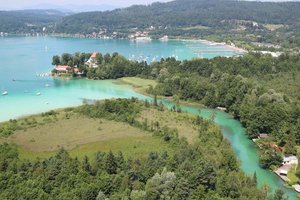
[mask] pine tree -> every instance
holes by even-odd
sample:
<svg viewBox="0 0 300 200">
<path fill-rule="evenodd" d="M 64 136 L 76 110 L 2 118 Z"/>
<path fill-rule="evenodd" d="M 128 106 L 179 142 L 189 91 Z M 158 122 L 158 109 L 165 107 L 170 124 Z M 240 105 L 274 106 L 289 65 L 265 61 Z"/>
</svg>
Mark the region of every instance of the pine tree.
<svg viewBox="0 0 300 200">
<path fill-rule="evenodd" d="M 107 173 L 111 174 L 115 174 L 117 171 L 117 163 L 114 155 L 111 150 L 107 155 L 105 163 L 105 168 L 107 172 Z"/>
<path fill-rule="evenodd" d="M 89 173 L 93 172 L 92 171 L 91 164 L 90 166 L 89 160 L 87 156 L 84 156 L 83 162 L 82 165 L 83 170 Z"/>
</svg>

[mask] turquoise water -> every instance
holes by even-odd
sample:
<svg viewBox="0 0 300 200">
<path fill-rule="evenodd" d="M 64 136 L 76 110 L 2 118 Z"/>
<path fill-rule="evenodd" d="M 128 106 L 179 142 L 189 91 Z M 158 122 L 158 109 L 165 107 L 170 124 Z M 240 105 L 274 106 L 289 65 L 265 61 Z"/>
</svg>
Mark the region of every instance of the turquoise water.
<svg viewBox="0 0 300 200">
<path fill-rule="evenodd" d="M 252 177 L 256 171 L 257 177 L 258 187 L 262 187 L 263 185 L 267 185 L 274 191 L 279 188 L 283 189 L 283 190 L 289 198 L 291 200 L 298 199 L 297 194 L 294 190 L 286 188 L 283 181 L 276 175 L 272 172 L 262 169 L 259 165 L 258 149 L 252 141 L 247 138 L 245 130 L 241 125 L 241 123 L 228 114 L 223 112 L 218 111 L 209 109 L 203 109 L 199 114 L 199 110 L 195 108 L 184 106 L 182 109 L 191 113 L 198 114 L 205 118 L 210 118 L 213 113 L 215 117 L 214 121 L 220 126 L 224 137 L 228 139 L 235 153 L 240 161 L 242 171 L 248 175 Z"/>
<path fill-rule="evenodd" d="M 6 91 L 10 94 L 6 96 L 0 96 L 0 121 L 6 120 L 28 114 L 35 113 L 51 109 L 77 105 L 81 103 L 83 98 L 92 99 L 119 97 L 129 97 L 133 95 L 122 86 L 114 86 L 110 81 L 96 82 L 85 80 L 68 81 L 66 80 L 54 80 L 50 77 L 36 77 L 36 73 L 39 74 L 49 72 L 54 68 L 51 65 L 53 55 L 59 55 L 63 53 L 88 52 L 98 51 L 104 53 L 109 53 L 118 52 L 130 59 L 145 60 L 149 62 L 155 59 L 172 56 L 182 60 L 192 58 L 200 55 L 208 58 L 220 55 L 232 56 L 236 53 L 222 46 L 211 46 L 195 41 L 183 41 L 173 40 L 166 42 L 155 41 L 149 42 L 136 42 L 128 40 L 83 39 L 69 38 L 45 37 L 0 37 L 0 94 Z M 42 94 L 36 97 L 37 92 Z M 44 87 L 47 85 L 51 87 Z"/>
<path fill-rule="evenodd" d="M 138 43 L 125 40 L 100 40 L 45 37 L 0 37 L 0 92 L 8 91 L 9 95 L 5 96 L 0 96 L 0 122 L 25 115 L 37 113 L 57 108 L 80 105 L 83 99 L 97 99 L 116 98 L 120 97 L 129 98 L 133 96 L 142 99 L 148 98 L 145 96 L 135 93 L 130 86 L 114 84 L 113 80 L 100 81 L 53 79 L 50 77 L 36 77 L 36 73 L 42 73 L 49 72 L 52 68 L 51 63 L 51 59 L 53 55 L 67 52 L 71 53 L 80 51 L 85 52 L 99 51 L 105 53 L 119 52 L 129 58 L 136 59 L 146 59 L 149 63 L 154 58 L 158 59 L 162 57 L 175 56 L 182 60 L 198 56 L 210 58 L 219 55 L 230 56 L 235 55 L 233 52 L 221 46 L 210 46 L 198 42 L 178 41 L 172 41 L 164 42 L 154 41 L 146 43 Z M 259 186 L 266 184 L 273 189 L 280 188 L 284 189 L 291 199 L 297 199 L 295 192 L 283 187 L 283 182 L 272 173 L 259 167 L 257 150 L 253 143 L 246 137 L 245 132 L 240 123 L 227 114 L 222 112 L 204 109 L 199 113 L 198 109 L 192 107 L 182 106 L 183 110 L 209 118 L 212 112 L 216 112 L 215 122 L 221 126 L 223 134 L 230 142 L 234 151 L 241 162 L 241 167 L 244 172 L 251 176 L 256 172 L 258 180 Z M 42 93 L 38 97 L 36 93 Z"/>
</svg>

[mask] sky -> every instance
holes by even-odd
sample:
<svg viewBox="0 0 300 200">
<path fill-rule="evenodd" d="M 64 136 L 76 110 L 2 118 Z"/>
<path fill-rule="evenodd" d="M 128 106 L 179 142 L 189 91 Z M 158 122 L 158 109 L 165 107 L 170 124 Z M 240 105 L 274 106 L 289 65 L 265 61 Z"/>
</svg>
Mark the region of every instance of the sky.
<svg viewBox="0 0 300 200">
<path fill-rule="evenodd" d="M 135 4 L 149 4 L 158 1 L 165 2 L 169 0 L 87 0 L 89 1 L 81 0 L 0 0 L 0 10 L 1 10 L 22 9 L 39 5 L 46 5 L 48 4 L 61 6 L 70 4 L 75 5 L 103 5 L 103 4 L 107 5 L 111 5 L 117 7 L 124 7 L 129 6 Z"/>
<path fill-rule="evenodd" d="M 18 9 L 39 8 L 44 8 L 50 5 L 50 7 L 54 5 L 57 6 L 63 6 L 64 8 L 69 7 L 65 5 L 81 6 L 80 5 L 88 6 L 92 5 L 103 6 L 111 9 L 116 8 L 126 7 L 135 4 L 150 4 L 158 1 L 163 2 L 172 1 L 170 0 L 87 0 L 89 1 L 83 0 L 0 0 L 0 10 L 14 10 Z M 276 1 L 274 2 L 283 1 L 290 1 L 288 0 L 260 0 L 263 1 Z M 298 0 L 291 0 L 294 1 L 300 1 Z"/>
</svg>

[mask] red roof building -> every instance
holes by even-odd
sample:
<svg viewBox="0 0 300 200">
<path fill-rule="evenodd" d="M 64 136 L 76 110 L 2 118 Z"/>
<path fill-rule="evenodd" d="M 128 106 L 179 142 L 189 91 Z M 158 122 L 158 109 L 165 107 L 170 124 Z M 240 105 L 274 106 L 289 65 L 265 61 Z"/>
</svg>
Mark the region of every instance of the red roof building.
<svg viewBox="0 0 300 200">
<path fill-rule="evenodd" d="M 58 73 L 68 73 L 68 70 L 72 68 L 70 66 L 62 65 L 57 65 L 55 68 L 55 69 L 57 72 Z"/>
<path fill-rule="evenodd" d="M 93 52 L 90 58 L 96 58 L 97 54 L 97 52 Z"/>
<path fill-rule="evenodd" d="M 58 65 L 54 68 L 59 71 L 62 70 L 66 70 L 72 68 L 70 66 L 62 65 Z"/>
</svg>

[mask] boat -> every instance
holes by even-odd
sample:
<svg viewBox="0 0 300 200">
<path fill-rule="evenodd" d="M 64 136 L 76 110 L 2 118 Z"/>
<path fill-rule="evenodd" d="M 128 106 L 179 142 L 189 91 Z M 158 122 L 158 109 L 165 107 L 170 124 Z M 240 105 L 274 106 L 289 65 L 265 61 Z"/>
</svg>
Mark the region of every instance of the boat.
<svg viewBox="0 0 300 200">
<path fill-rule="evenodd" d="M 45 84 L 45 87 L 50 87 L 50 85 L 49 84 Z"/>
<path fill-rule="evenodd" d="M 41 94 L 39 91 L 37 94 L 36 92 L 36 96 L 40 96 Z"/>
<path fill-rule="evenodd" d="M 166 35 L 162 37 L 158 40 L 163 41 L 168 41 L 169 39 L 170 38 Z"/>
<path fill-rule="evenodd" d="M 8 95 L 8 92 L 6 91 L 5 90 L 2 94 L 2 96 Z"/>
</svg>

